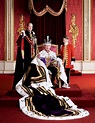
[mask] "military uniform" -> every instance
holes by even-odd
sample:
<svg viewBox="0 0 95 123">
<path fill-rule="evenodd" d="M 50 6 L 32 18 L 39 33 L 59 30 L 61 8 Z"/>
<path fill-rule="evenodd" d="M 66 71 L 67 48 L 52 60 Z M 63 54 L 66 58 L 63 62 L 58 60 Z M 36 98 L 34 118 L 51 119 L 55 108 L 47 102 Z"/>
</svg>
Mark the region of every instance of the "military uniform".
<svg viewBox="0 0 95 123">
<path fill-rule="evenodd" d="M 63 61 L 66 73 L 67 77 L 67 82 L 69 85 L 70 73 L 70 69 L 74 67 L 71 63 L 73 61 L 75 61 L 74 51 L 74 47 L 72 46 L 73 45 L 68 43 L 67 45 L 61 45 L 60 50 L 60 54 Z"/>
</svg>

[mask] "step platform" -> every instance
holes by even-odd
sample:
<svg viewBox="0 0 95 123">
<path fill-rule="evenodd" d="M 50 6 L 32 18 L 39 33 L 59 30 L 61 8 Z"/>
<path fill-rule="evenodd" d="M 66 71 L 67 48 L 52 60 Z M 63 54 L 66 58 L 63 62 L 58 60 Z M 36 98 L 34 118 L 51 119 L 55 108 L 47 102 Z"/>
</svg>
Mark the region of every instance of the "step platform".
<svg viewBox="0 0 95 123">
<path fill-rule="evenodd" d="M 95 97 L 90 94 L 87 90 L 82 90 L 82 97 L 72 97 L 70 98 L 77 106 L 81 108 L 82 106 L 84 108 L 95 107 Z"/>
<path fill-rule="evenodd" d="M 71 69 L 71 71 L 70 75 L 73 76 L 81 76 L 82 74 L 83 73 L 77 70 Z"/>
<path fill-rule="evenodd" d="M 55 90 L 56 94 L 62 96 L 75 97 L 81 97 L 82 95 L 82 91 L 77 84 L 72 84 L 71 83 L 70 88 L 56 88 Z"/>
<path fill-rule="evenodd" d="M 68 97 L 80 108 L 82 108 L 95 107 L 95 97 L 94 97 L 86 90 L 82 90 L 78 87 L 79 86 L 74 84 L 70 85 L 71 88 L 70 89 L 60 88 L 56 88 L 55 90 L 57 95 L 63 96 L 67 96 Z M 0 107 L 19 107 L 19 99 L 23 96 L 20 96 L 15 90 L 13 91 L 8 92 L 6 95 L 0 97 Z"/>
</svg>

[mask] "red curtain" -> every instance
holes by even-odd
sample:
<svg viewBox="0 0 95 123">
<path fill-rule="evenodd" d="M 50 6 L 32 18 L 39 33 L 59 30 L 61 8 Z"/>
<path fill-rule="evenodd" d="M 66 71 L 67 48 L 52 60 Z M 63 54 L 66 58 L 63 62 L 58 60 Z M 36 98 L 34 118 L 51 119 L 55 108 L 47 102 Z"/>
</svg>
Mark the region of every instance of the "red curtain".
<svg viewBox="0 0 95 123">
<path fill-rule="evenodd" d="M 60 45 L 62 42 L 62 38 L 65 34 L 66 33 L 65 18 L 65 8 L 64 11 L 58 16 L 54 16 L 47 12 L 46 14 L 40 17 L 35 15 L 32 10 L 30 17 L 31 15 L 31 22 L 33 23 L 34 27 L 33 27 L 36 34 L 38 40 L 38 44 L 39 44 L 43 43 L 43 39 L 45 39 L 48 34 L 50 37 L 51 40 L 52 38 L 52 43 Z M 49 1 L 51 0 L 34 0 L 34 6 L 36 11 L 39 12 L 45 8 L 47 4 L 50 8 L 51 8 L 56 12 L 58 12 L 60 10 L 63 0 L 58 1 L 58 0 L 57 1 L 55 0 Z"/>
</svg>

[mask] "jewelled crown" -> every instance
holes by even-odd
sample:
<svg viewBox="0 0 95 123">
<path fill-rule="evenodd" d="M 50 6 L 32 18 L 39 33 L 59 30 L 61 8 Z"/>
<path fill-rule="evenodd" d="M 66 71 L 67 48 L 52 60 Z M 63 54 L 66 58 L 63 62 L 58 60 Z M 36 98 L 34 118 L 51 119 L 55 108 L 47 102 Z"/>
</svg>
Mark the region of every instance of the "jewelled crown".
<svg viewBox="0 0 95 123">
<path fill-rule="evenodd" d="M 44 45 L 51 45 L 52 40 L 48 38 L 50 37 L 48 35 L 46 39 L 44 39 Z"/>
</svg>

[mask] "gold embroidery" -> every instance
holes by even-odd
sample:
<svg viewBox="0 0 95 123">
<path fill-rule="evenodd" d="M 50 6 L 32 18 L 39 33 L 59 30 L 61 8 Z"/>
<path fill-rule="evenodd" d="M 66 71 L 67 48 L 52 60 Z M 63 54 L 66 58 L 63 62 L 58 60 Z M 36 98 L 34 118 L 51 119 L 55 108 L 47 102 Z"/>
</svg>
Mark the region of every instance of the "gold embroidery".
<svg viewBox="0 0 95 123">
<path fill-rule="evenodd" d="M 63 59 L 63 63 L 66 62 L 67 56 L 67 45 L 65 45 L 64 48 Z"/>
<path fill-rule="evenodd" d="M 31 32 L 30 34 L 30 38 L 34 37 L 33 36 Z"/>
</svg>

